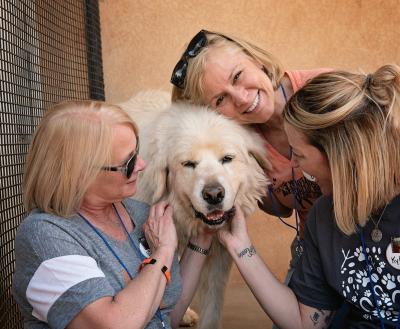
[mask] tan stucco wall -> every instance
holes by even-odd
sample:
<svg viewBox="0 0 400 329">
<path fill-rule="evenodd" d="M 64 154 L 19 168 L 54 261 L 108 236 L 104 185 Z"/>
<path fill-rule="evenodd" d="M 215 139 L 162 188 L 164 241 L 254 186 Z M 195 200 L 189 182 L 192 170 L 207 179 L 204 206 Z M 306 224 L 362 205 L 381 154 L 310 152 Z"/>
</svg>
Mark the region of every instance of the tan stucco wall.
<svg viewBox="0 0 400 329">
<path fill-rule="evenodd" d="M 186 42 L 201 28 L 220 31 L 227 31 L 251 40 L 278 56 L 287 68 L 309 68 L 323 66 L 351 69 L 373 70 L 380 64 L 400 60 L 400 0 L 254 0 L 201 0 L 178 0 L 174 1 L 158 0 L 100 0 L 100 9 L 105 83 L 107 101 L 121 101 L 140 89 L 159 88 L 170 90 L 169 79 L 171 71 L 183 50 Z"/>
<path fill-rule="evenodd" d="M 350 69 L 373 70 L 382 64 L 390 62 L 400 62 L 400 0 L 283 0 L 279 1 L 271 0 L 225 0 L 180 1 L 146 0 L 100 0 L 100 10 L 106 99 L 111 102 L 121 101 L 140 90 L 152 88 L 170 90 L 169 80 L 171 71 L 190 38 L 202 28 L 217 31 L 228 31 L 242 37 L 249 39 L 278 56 L 287 69 L 300 69 L 318 67 L 328 67 Z M 280 279 L 284 278 L 289 258 L 289 243 L 294 233 L 275 218 L 259 213 L 250 219 L 250 230 L 257 248 Z M 234 270 L 232 280 L 239 280 L 239 274 Z"/>
</svg>

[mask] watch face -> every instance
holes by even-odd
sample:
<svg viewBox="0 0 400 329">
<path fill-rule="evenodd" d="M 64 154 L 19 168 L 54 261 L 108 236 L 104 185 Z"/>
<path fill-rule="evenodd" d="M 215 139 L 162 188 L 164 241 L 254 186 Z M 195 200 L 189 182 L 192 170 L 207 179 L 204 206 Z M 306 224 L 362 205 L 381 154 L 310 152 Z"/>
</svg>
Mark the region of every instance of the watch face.
<svg viewBox="0 0 400 329">
<path fill-rule="evenodd" d="M 148 257 L 151 255 L 151 251 L 147 241 L 146 242 L 146 238 L 144 236 L 140 238 L 139 239 L 139 246 L 141 254 L 147 258 Z"/>
</svg>

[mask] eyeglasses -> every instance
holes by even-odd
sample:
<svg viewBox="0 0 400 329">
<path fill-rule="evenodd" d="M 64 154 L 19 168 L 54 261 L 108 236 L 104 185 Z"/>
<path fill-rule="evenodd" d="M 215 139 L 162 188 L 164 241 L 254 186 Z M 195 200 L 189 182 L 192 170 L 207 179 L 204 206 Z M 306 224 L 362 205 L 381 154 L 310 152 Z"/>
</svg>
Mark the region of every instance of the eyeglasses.
<svg viewBox="0 0 400 329">
<path fill-rule="evenodd" d="M 188 63 L 188 58 L 192 58 L 197 56 L 202 48 L 206 46 L 208 42 L 206 34 L 210 32 L 202 30 L 196 34 L 189 43 L 186 49 L 181 58 L 176 65 L 173 71 L 170 81 L 173 84 L 177 87 L 183 89 L 184 84 L 186 76 Z"/>
<path fill-rule="evenodd" d="M 121 166 L 106 166 L 101 168 L 102 170 L 111 171 L 119 171 L 126 175 L 128 179 L 130 178 L 134 170 L 139 152 L 139 140 L 137 137 L 137 142 L 135 150 L 130 158 Z"/>
</svg>

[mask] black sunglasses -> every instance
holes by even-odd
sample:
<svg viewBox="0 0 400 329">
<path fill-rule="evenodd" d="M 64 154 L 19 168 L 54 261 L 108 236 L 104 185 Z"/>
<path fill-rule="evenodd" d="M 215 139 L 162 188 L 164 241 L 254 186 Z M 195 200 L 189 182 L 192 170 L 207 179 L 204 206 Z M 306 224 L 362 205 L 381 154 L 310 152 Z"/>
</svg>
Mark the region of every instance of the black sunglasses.
<svg viewBox="0 0 400 329">
<path fill-rule="evenodd" d="M 137 142 L 135 150 L 130 158 L 121 166 L 108 166 L 100 168 L 103 170 L 110 171 L 119 171 L 126 175 L 128 179 L 130 178 L 134 170 L 139 152 L 139 140 L 137 137 Z"/>
<path fill-rule="evenodd" d="M 171 77 L 170 82 L 177 87 L 183 89 L 184 84 L 186 76 L 187 69 L 188 63 L 188 58 L 192 58 L 197 56 L 202 48 L 206 46 L 208 42 L 206 34 L 211 32 L 204 30 L 202 30 L 196 34 L 189 43 L 186 49 L 181 58 L 176 65 L 174 69 Z"/>
</svg>

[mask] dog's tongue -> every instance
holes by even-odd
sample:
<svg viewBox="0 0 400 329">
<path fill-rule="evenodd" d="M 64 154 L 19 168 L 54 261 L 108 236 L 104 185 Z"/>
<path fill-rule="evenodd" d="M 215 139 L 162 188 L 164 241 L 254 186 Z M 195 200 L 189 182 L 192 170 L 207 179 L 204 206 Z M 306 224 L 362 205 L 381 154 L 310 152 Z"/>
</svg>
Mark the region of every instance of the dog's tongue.
<svg viewBox="0 0 400 329">
<path fill-rule="evenodd" d="M 212 212 L 206 215 L 207 219 L 208 220 L 217 220 L 223 216 L 224 214 L 224 212 L 219 210 L 217 210 Z"/>
</svg>

